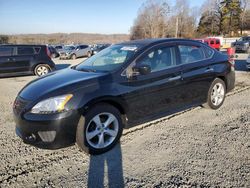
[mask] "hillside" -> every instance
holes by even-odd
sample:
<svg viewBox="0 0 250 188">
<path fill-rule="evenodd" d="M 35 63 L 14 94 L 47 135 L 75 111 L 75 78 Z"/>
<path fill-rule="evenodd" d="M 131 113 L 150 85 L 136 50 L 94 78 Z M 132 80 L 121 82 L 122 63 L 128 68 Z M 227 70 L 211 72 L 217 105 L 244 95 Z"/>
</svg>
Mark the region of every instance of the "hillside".
<svg viewBox="0 0 250 188">
<path fill-rule="evenodd" d="M 81 43 L 89 44 L 100 43 L 115 43 L 129 40 L 129 35 L 125 34 L 99 34 L 79 33 L 69 33 L 71 34 L 63 33 L 54 33 L 52 34 L 24 34 L 12 35 L 8 35 L 8 43 L 21 44 L 67 44 L 76 43 L 74 44 Z"/>
</svg>

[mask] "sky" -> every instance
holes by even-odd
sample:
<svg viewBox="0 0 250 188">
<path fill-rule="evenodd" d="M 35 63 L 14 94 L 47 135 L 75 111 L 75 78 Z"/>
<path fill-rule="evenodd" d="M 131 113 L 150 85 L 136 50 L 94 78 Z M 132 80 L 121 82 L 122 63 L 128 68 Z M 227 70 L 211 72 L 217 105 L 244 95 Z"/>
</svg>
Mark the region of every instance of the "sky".
<svg viewBox="0 0 250 188">
<path fill-rule="evenodd" d="M 146 0 L 0 0 L 0 34 L 10 34 L 51 33 L 70 33 L 74 32 L 89 33 L 116 34 L 128 34 L 133 23 L 141 6 Z M 191 7 L 200 7 L 205 0 L 189 0 Z M 176 1 L 174 0 L 167 0 L 172 4 Z"/>
</svg>

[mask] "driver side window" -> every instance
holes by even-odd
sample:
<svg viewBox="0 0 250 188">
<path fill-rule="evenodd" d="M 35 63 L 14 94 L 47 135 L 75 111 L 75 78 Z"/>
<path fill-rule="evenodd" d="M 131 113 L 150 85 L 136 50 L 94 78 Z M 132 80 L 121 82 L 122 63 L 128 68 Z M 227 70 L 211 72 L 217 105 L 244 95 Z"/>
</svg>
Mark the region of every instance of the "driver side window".
<svg viewBox="0 0 250 188">
<path fill-rule="evenodd" d="M 151 72 L 155 72 L 167 69 L 171 67 L 175 66 L 175 47 L 163 47 L 155 49 L 154 49 L 145 55 L 137 64 L 147 65 L 151 67 Z"/>
</svg>

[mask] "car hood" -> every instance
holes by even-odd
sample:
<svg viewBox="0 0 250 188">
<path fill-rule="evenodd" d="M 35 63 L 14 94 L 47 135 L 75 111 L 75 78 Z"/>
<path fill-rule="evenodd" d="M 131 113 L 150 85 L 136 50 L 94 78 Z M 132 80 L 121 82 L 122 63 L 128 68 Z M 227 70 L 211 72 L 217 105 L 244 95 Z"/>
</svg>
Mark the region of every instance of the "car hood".
<svg viewBox="0 0 250 188">
<path fill-rule="evenodd" d="M 70 68 L 67 68 L 62 70 L 53 72 L 45 76 L 39 78 L 29 83 L 19 92 L 19 96 L 25 100 L 29 100 L 30 101 L 35 100 L 39 98 L 44 98 L 66 94 L 75 90 L 80 89 L 78 88 L 88 87 L 96 84 L 102 80 L 101 77 L 102 77 L 108 74 L 107 73 L 103 73 L 85 72 L 75 70 Z"/>
</svg>

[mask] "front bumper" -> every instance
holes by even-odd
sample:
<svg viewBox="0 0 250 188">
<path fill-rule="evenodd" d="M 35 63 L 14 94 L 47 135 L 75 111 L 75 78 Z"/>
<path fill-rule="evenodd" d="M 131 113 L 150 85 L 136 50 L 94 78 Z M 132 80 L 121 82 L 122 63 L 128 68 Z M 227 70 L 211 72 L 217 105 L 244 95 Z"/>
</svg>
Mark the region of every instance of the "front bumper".
<svg viewBox="0 0 250 188">
<path fill-rule="evenodd" d="M 75 141 L 76 130 L 77 126 L 80 116 L 77 111 L 64 112 L 64 113 L 48 115 L 26 113 L 21 115 L 14 114 L 14 118 L 16 123 L 16 134 L 26 143 L 35 146 L 39 148 L 50 149 L 56 149 L 66 147 L 72 145 Z"/>
<path fill-rule="evenodd" d="M 71 54 L 66 54 L 64 53 L 59 55 L 61 56 L 58 58 L 63 59 L 70 59 L 71 58 Z"/>
<path fill-rule="evenodd" d="M 248 47 L 246 46 L 235 46 L 235 50 L 238 51 L 247 51 L 248 49 Z"/>
</svg>

